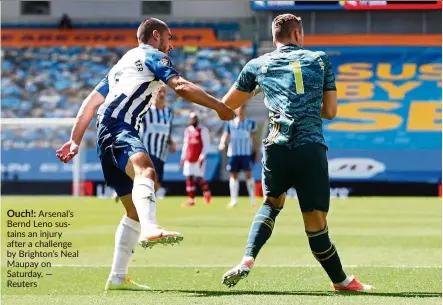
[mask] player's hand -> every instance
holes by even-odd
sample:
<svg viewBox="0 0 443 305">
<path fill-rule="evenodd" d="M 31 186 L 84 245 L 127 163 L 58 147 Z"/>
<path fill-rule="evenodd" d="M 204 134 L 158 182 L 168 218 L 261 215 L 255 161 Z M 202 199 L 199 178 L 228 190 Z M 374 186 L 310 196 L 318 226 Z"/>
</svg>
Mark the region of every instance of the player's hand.
<svg viewBox="0 0 443 305">
<path fill-rule="evenodd" d="M 235 115 L 234 111 L 226 105 L 225 104 L 220 102 L 219 104 L 218 102 L 216 109 L 214 109 L 217 113 L 220 119 L 225 121 L 229 121 L 233 119 L 234 119 Z"/>
<path fill-rule="evenodd" d="M 184 159 L 180 160 L 180 167 L 183 168 L 184 166 L 184 160 L 182 160 Z"/>
<path fill-rule="evenodd" d="M 176 152 L 176 147 L 175 143 L 171 143 L 169 146 L 169 151 L 171 154 Z"/>
<path fill-rule="evenodd" d="M 219 151 L 224 151 L 225 149 L 225 144 L 224 143 L 220 143 L 220 145 L 218 147 Z"/>
<path fill-rule="evenodd" d="M 79 150 L 79 145 L 77 144 L 72 140 L 71 140 L 62 145 L 62 147 L 58 150 L 56 152 L 57 159 L 58 157 L 62 163 L 67 163 L 76 156 Z"/>
</svg>

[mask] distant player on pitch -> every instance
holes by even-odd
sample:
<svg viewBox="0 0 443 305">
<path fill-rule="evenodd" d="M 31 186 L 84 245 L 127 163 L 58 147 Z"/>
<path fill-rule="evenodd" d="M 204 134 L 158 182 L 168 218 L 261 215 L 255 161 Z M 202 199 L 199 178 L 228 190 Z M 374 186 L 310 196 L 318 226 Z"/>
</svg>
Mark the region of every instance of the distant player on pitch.
<svg viewBox="0 0 443 305">
<path fill-rule="evenodd" d="M 228 162 L 227 169 L 230 173 L 230 177 L 229 184 L 231 200 L 228 206 L 232 207 L 236 206 L 238 202 L 239 184 L 239 173 L 243 171 L 245 175 L 247 188 L 252 206 L 256 206 L 255 195 L 255 181 L 252 175 L 252 167 L 255 162 L 259 162 L 260 158 L 259 146 L 256 131 L 256 126 L 255 121 L 246 117 L 245 112 L 245 104 L 236 110 L 237 117 L 233 120 L 226 123 L 224 132 L 221 138 L 219 148 L 220 151 L 224 151 L 227 143 L 229 140 L 228 152 L 227 150 Z"/>
<path fill-rule="evenodd" d="M 196 181 L 202 191 L 205 204 L 210 204 L 211 200 L 211 193 L 208 184 L 204 178 L 207 153 L 210 145 L 210 141 L 209 132 L 207 128 L 199 123 L 199 118 L 195 112 L 191 112 L 189 116 L 189 125 L 184 132 L 184 141 L 182 149 L 180 165 L 183 169 L 183 174 L 186 178 L 186 190 L 188 197 L 187 201 L 183 205 L 187 207 L 195 206 Z"/>
<path fill-rule="evenodd" d="M 162 187 L 164 172 L 164 168 L 168 153 L 173 153 L 176 151 L 176 147 L 171 135 L 174 115 L 173 109 L 165 105 L 166 93 L 166 86 L 162 85 L 158 90 L 153 101 L 153 103 L 142 121 L 142 128 L 143 132 L 142 139 L 155 168 L 157 179 L 155 188 L 157 191 L 155 196 L 159 199 L 163 199 L 166 191 Z"/>
<path fill-rule="evenodd" d="M 215 110 L 222 120 L 231 120 L 235 113 L 225 105 L 192 83 L 182 78 L 173 66 L 168 54 L 173 48 L 171 41 L 172 35 L 166 23 L 153 17 L 142 22 L 137 31 L 139 46 L 128 51 L 110 71 L 102 81 L 82 103 L 73 128 L 70 140 L 57 150 L 56 155 L 63 163 L 69 162 L 78 152 L 84 133 L 98 109 L 97 152 L 102 164 L 103 172 L 107 184 L 115 189 L 126 210 L 115 235 L 115 247 L 112 268 L 105 289 L 128 290 L 145 290 L 150 288 L 136 283 L 127 276 L 129 262 L 137 244 L 145 248 L 158 244 L 172 244 L 180 242 L 184 237 L 179 233 L 166 230 L 157 225 L 155 189 L 156 173 L 150 157 L 139 136 L 139 126 L 152 101 L 153 95 L 164 82 L 179 95 L 185 99 Z"/>
<path fill-rule="evenodd" d="M 166 91 L 166 86 L 162 84 L 156 93 L 155 93 L 152 104 L 149 108 L 141 123 L 141 138 L 152 161 L 156 172 L 156 179 L 155 183 L 156 197 L 158 199 L 164 199 L 166 191 L 162 186 L 164 171 L 164 167 L 166 160 L 168 151 L 173 154 L 176 150 L 175 144 L 172 140 L 171 134 L 172 130 L 172 124 L 174 115 L 172 108 L 165 105 Z M 119 199 L 118 194 L 114 191 L 114 199 L 117 203 Z"/>
<path fill-rule="evenodd" d="M 329 57 L 322 51 L 315 52 L 302 49 L 303 43 L 303 31 L 301 19 L 291 14 L 276 16 L 272 24 L 273 40 L 277 50 L 252 60 L 244 67 L 237 80 L 223 100 L 230 108 L 235 109 L 246 103 L 253 93 L 258 84 L 266 96 L 265 106 L 269 109 L 270 121 L 270 132 L 264 143 L 263 170 L 262 176 L 265 199 L 263 204 L 256 214 L 249 235 L 244 255 L 239 265 L 223 274 L 222 283 L 232 288 L 242 279 L 248 276 L 261 249 L 271 235 L 274 227 L 275 220 L 284 205 L 286 192 L 292 185 L 296 188 L 305 228 L 311 250 L 332 281 L 334 290 L 366 291 L 373 288 L 369 285 L 363 284 L 356 277 L 347 275 L 344 271 L 336 248 L 330 239 L 327 222 L 330 200 L 330 190 L 328 170 L 327 149 L 322 130 L 322 117 L 331 121 L 337 114 L 337 97 L 335 79 Z"/>
</svg>

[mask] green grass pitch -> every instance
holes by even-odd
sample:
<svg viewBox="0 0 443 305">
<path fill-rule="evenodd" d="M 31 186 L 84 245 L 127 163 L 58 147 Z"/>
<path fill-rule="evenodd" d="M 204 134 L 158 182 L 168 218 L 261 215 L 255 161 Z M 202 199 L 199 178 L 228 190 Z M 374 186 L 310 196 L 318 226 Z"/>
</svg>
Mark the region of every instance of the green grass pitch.
<svg viewBox="0 0 443 305">
<path fill-rule="evenodd" d="M 367 294 L 345 294 L 332 292 L 328 278 L 310 252 L 297 201 L 290 198 L 277 219 L 273 235 L 261 252 L 250 276 L 230 291 L 220 283 L 223 272 L 240 262 L 250 225 L 256 210 L 250 206 L 247 198 L 242 198 L 235 209 L 227 209 L 228 198 L 215 198 L 210 206 L 204 206 L 200 197 L 195 208 L 181 208 L 184 197 L 170 197 L 157 203 L 157 216 L 159 223 L 169 229 L 183 232 L 185 239 L 179 246 L 159 246 L 149 250 L 138 248 L 130 265 L 130 274 L 135 280 L 153 288 L 148 292 L 103 292 L 113 255 L 114 233 L 123 213 L 122 206 L 110 200 L 91 198 L 74 199 L 67 197 L 2 197 L 2 304 L 156 304 L 341 304 L 442 304 L 442 276 L 442 235 L 441 200 L 437 198 L 354 198 L 346 200 L 332 200 L 329 221 L 330 234 L 336 245 L 347 273 L 357 275 L 363 282 L 374 285 L 378 290 Z M 63 232 L 62 240 L 73 242 L 73 250 L 79 250 L 79 258 L 51 258 L 52 267 L 34 269 L 44 273 L 36 288 L 7 288 L 6 265 L 6 243 L 14 238 L 7 237 L 7 209 L 22 211 L 26 208 L 48 212 L 70 210 L 75 212 L 75 217 L 67 220 L 72 224 L 66 229 L 48 228 Z M 15 238 L 19 240 L 36 240 L 31 238 Z M 48 261 L 42 258 L 33 261 Z"/>
</svg>

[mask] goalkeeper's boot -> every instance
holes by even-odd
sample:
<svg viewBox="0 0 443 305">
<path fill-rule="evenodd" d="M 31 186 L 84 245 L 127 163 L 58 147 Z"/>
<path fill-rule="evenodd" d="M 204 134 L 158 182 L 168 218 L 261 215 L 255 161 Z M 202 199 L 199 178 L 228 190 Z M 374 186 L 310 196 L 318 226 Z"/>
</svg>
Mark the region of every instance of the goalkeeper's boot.
<svg viewBox="0 0 443 305">
<path fill-rule="evenodd" d="M 222 278 L 222 284 L 226 285 L 229 289 L 233 287 L 242 279 L 246 278 L 249 274 L 253 266 L 254 262 L 254 258 L 252 257 L 244 257 L 241 263 L 225 273 Z"/>
<path fill-rule="evenodd" d="M 106 291 L 113 290 L 123 290 L 142 291 L 146 291 L 150 289 L 148 286 L 139 284 L 135 282 L 128 276 L 126 276 L 124 281 L 122 283 L 118 284 L 114 284 L 110 277 L 107 281 L 105 288 Z"/>
<path fill-rule="evenodd" d="M 370 285 L 364 284 L 359 281 L 357 277 L 352 276 L 353 278 L 351 282 L 347 285 L 343 287 L 343 286 L 335 284 L 332 285 L 335 291 L 351 291 L 366 292 L 374 289 L 374 287 Z"/>
<path fill-rule="evenodd" d="M 143 248 L 152 248 L 153 246 L 162 244 L 166 246 L 167 245 L 172 245 L 179 244 L 183 240 L 183 236 L 180 232 L 168 231 L 161 227 L 157 227 L 142 235 L 139 240 L 139 245 Z"/>
</svg>

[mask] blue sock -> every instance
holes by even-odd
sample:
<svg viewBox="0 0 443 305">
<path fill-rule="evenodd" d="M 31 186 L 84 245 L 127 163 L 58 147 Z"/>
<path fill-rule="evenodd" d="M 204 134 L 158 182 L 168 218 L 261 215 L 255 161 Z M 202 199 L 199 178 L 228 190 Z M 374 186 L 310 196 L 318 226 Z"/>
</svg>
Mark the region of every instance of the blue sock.
<svg viewBox="0 0 443 305">
<path fill-rule="evenodd" d="M 279 213 L 281 209 L 274 208 L 265 202 L 256 213 L 254 220 L 251 227 L 245 251 L 245 256 L 250 256 L 255 259 L 262 247 L 264 245 L 271 235 L 274 227 L 275 219 Z"/>
</svg>

